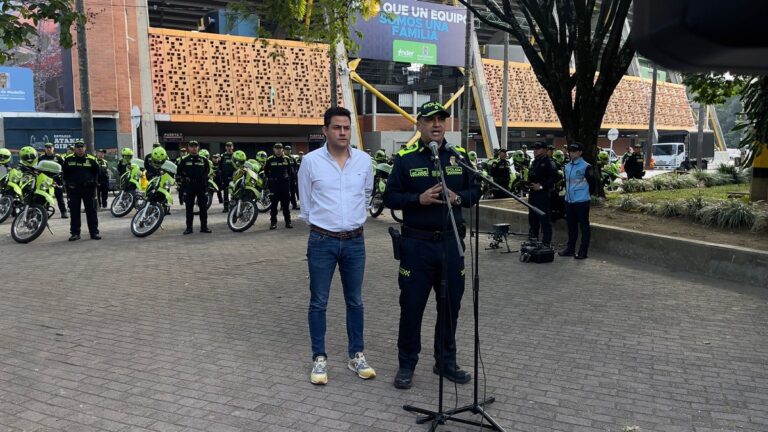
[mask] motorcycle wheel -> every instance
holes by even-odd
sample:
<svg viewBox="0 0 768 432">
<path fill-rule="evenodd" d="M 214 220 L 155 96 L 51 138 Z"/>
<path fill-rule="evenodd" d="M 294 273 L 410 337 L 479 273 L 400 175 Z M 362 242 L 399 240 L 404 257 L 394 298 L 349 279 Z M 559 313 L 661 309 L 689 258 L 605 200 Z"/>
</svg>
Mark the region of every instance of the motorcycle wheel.
<svg viewBox="0 0 768 432">
<path fill-rule="evenodd" d="M 227 220 L 228 227 L 234 232 L 243 232 L 250 228 L 255 222 L 257 220 L 258 214 L 257 208 L 253 201 L 247 200 L 239 200 L 240 208 L 240 215 L 237 214 L 238 200 L 230 204 Z"/>
<path fill-rule="evenodd" d="M 371 199 L 371 206 L 369 210 L 370 215 L 374 218 L 378 217 L 383 211 L 384 207 L 383 198 L 383 194 L 380 192 L 375 192 Z"/>
<path fill-rule="evenodd" d="M 256 202 L 257 209 L 261 213 L 267 212 L 270 208 L 271 204 L 270 194 L 267 190 L 263 190 L 261 198 Z"/>
<path fill-rule="evenodd" d="M 2 195 L 0 198 L 0 223 L 4 222 L 11 214 L 13 209 L 13 200 L 11 196 L 6 195 Z"/>
<path fill-rule="evenodd" d="M 207 196 L 206 208 L 208 211 L 211 207 L 213 202 L 213 191 L 209 190 L 208 189 Z"/>
<path fill-rule="evenodd" d="M 402 217 L 402 210 L 398 210 L 390 209 L 390 213 L 393 219 L 399 223 L 401 223 L 403 222 Z"/>
<path fill-rule="evenodd" d="M 112 202 L 110 209 L 111 214 L 115 217 L 122 217 L 126 215 L 133 209 L 135 202 L 135 198 L 134 194 L 125 191 L 121 191 L 120 193 Z"/>
<path fill-rule="evenodd" d="M 145 237 L 150 235 L 156 231 L 161 225 L 165 215 L 165 211 L 159 204 L 147 203 L 146 207 L 135 214 L 131 223 L 131 232 L 138 237 Z"/>
<path fill-rule="evenodd" d="M 15 217 L 11 227 L 11 234 L 13 239 L 19 243 L 28 243 L 40 236 L 47 225 L 48 217 L 48 212 L 42 205 L 34 204 L 29 206 L 26 213 L 22 211 Z M 25 217 L 21 218 L 23 214 Z"/>
</svg>

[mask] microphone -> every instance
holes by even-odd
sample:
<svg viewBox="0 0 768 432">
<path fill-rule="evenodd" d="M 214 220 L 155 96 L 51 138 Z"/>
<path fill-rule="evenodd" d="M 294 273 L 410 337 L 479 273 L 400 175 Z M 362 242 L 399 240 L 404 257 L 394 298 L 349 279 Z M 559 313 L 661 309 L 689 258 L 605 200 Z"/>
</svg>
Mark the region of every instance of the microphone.
<svg viewBox="0 0 768 432">
<path fill-rule="evenodd" d="M 438 158 L 438 143 L 435 141 L 431 141 L 428 145 L 432 153 L 432 155 L 434 158 Z"/>
<path fill-rule="evenodd" d="M 457 150 L 456 149 L 457 145 L 453 143 L 446 143 L 446 150 L 448 151 L 454 156 L 461 160 L 465 159 L 463 155 Z"/>
</svg>

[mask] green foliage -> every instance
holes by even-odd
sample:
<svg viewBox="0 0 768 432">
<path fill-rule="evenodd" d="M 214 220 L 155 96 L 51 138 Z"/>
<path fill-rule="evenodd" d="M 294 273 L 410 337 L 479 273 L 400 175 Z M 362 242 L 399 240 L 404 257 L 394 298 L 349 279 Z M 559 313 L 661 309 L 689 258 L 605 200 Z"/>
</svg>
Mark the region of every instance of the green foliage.
<svg viewBox="0 0 768 432">
<path fill-rule="evenodd" d="M 651 207 L 649 213 L 660 217 L 675 217 L 684 216 L 688 214 L 688 209 L 684 200 L 677 200 L 675 201 L 664 201 L 657 203 Z"/>
<path fill-rule="evenodd" d="M 694 101 L 708 105 L 717 105 L 725 103 L 728 98 L 740 94 L 749 80 L 749 77 L 736 76 L 721 74 L 685 74 L 683 82 L 693 94 Z"/>
<path fill-rule="evenodd" d="M 755 221 L 755 209 L 750 205 L 738 200 L 728 200 L 716 204 L 717 210 L 716 225 L 721 228 L 731 229 L 742 228 L 751 228 Z"/>
<path fill-rule="evenodd" d="M 751 228 L 751 232 L 760 232 L 768 230 L 768 209 L 763 209 L 762 211 L 756 212 L 755 216 L 755 220 Z"/>
<path fill-rule="evenodd" d="M 44 20 L 50 20 L 59 24 L 60 28 L 59 42 L 61 46 L 68 48 L 72 46 L 72 38 L 71 27 L 77 22 L 85 23 L 86 17 L 75 12 L 74 0 L 53 0 L 41 1 L 20 0 L 16 1 L 0 1 L 0 64 L 6 63 L 13 48 L 31 44 L 33 39 L 37 34 L 36 24 Z"/>
<path fill-rule="evenodd" d="M 762 144 L 768 143 L 768 75 L 752 79 L 744 90 L 742 96 L 742 101 L 744 108 L 744 115 L 745 119 L 737 124 L 733 129 L 735 131 L 743 131 L 742 139 L 738 146 L 747 151 L 747 156 L 743 162 L 743 166 L 748 167 L 752 165 L 754 158 L 764 147 Z"/>
<path fill-rule="evenodd" d="M 621 188 L 621 192 L 626 193 L 631 193 L 644 192 L 650 189 L 646 182 L 642 180 L 638 179 L 627 179 L 622 182 Z"/>
<path fill-rule="evenodd" d="M 630 196 L 623 196 L 619 198 L 617 205 L 618 208 L 624 211 L 632 211 L 639 210 L 643 204 L 637 198 Z"/>
</svg>

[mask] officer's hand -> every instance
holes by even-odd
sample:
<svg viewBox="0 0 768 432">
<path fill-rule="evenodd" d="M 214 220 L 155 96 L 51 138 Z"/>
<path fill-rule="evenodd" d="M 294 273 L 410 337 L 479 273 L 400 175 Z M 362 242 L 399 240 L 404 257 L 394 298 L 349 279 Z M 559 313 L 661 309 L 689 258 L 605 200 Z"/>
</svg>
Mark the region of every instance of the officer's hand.
<svg viewBox="0 0 768 432">
<path fill-rule="evenodd" d="M 451 205 L 454 205 L 456 201 L 457 194 L 452 191 L 449 189 L 447 189 L 447 193 L 449 198 L 449 203 L 450 201 Z"/>
<path fill-rule="evenodd" d="M 433 204 L 442 204 L 443 202 L 440 198 L 441 196 L 442 188 L 440 184 L 436 184 L 436 185 L 428 189 L 422 193 L 419 197 L 419 203 L 425 206 Z"/>
</svg>

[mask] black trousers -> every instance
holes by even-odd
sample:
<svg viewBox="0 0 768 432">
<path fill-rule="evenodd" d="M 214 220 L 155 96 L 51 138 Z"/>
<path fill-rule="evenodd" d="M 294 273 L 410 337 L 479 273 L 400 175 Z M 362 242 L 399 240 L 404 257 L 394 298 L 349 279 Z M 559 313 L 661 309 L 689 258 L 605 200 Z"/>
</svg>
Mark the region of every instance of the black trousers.
<svg viewBox="0 0 768 432">
<path fill-rule="evenodd" d="M 293 209 L 297 208 L 298 190 L 298 183 L 296 179 L 292 179 L 290 182 L 290 202 Z"/>
<path fill-rule="evenodd" d="M 54 191 L 58 206 L 60 214 L 64 215 L 67 211 L 67 206 L 64 199 L 63 187 L 55 186 Z"/>
<path fill-rule="evenodd" d="M 568 228 L 568 239 L 567 248 L 572 251 L 576 251 L 575 247 L 578 237 L 579 231 L 581 231 L 581 242 L 577 254 L 585 256 L 587 255 L 591 237 L 591 231 L 589 217 L 590 202 L 586 201 L 577 203 L 566 203 L 566 217 Z"/>
<path fill-rule="evenodd" d="M 224 208 L 227 209 L 229 208 L 229 193 L 228 186 L 232 179 L 231 175 L 230 177 L 222 177 L 222 178 L 221 182 L 223 186 Z"/>
<path fill-rule="evenodd" d="M 192 185 L 184 185 L 183 191 L 186 215 L 186 227 L 191 229 L 193 225 L 194 213 L 195 200 L 199 208 L 200 227 L 203 229 L 207 228 L 207 185 L 194 186 Z"/>
<path fill-rule="evenodd" d="M 229 184 L 225 185 L 224 185 L 222 181 L 219 179 L 215 179 L 216 183 L 218 187 L 218 189 L 216 192 L 218 203 L 222 203 L 223 202 L 222 191 L 227 189 Z M 228 195 L 228 190 L 227 193 Z"/>
<path fill-rule="evenodd" d="M 79 235 L 81 231 L 81 202 L 85 210 L 89 234 L 99 234 L 95 195 L 96 190 L 95 186 L 73 186 L 68 188 L 69 207 L 71 212 L 70 223 L 70 233 Z"/>
<path fill-rule="evenodd" d="M 552 226 L 550 217 L 551 209 L 550 194 L 546 191 L 536 191 L 529 194 L 529 204 L 537 208 L 545 213 L 542 217 L 538 215 L 529 209 L 528 219 L 529 221 L 529 237 L 535 239 L 539 239 L 539 231 L 542 231 L 542 242 L 550 245 L 552 237 Z"/>
<path fill-rule="evenodd" d="M 289 205 L 290 197 L 290 187 L 288 181 L 286 181 L 279 184 L 271 183 L 269 189 L 272 194 L 270 212 L 270 218 L 271 224 L 277 224 L 278 205 L 280 205 L 282 210 L 284 220 L 286 224 L 291 222 L 290 209 Z"/>
<path fill-rule="evenodd" d="M 98 200 L 100 207 L 105 208 L 107 207 L 108 196 L 109 190 L 109 184 L 108 179 L 106 182 L 100 181 L 98 185 Z"/>
<path fill-rule="evenodd" d="M 430 241 L 403 237 L 401 244 L 401 256 L 398 281 L 400 292 L 399 302 L 401 309 L 398 340 L 398 351 L 399 367 L 414 370 L 418 362 L 418 357 L 421 350 L 421 335 L 422 319 L 430 293 L 435 290 L 438 311 L 434 337 L 434 357 L 437 363 L 441 363 L 448 369 L 456 367 L 456 349 L 455 336 L 461 301 L 464 291 L 464 261 L 458 252 L 454 237 L 448 237 L 441 241 Z M 440 297 L 441 282 L 443 277 L 443 248 L 445 248 L 447 268 L 446 293 L 445 300 Z M 448 308 L 443 308 L 444 303 Z"/>
</svg>

